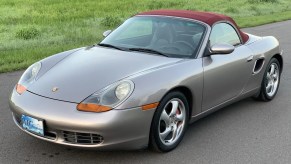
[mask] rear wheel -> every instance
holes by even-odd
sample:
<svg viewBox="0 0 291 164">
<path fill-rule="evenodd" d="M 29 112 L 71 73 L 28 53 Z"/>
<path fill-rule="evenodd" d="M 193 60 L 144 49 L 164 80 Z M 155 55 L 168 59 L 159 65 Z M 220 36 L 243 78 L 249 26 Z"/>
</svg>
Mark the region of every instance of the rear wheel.
<svg viewBox="0 0 291 164">
<path fill-rule="evenodd" d="M 150 140 L 150 146 L 155 150 L 161 152 L 167 152 L 172 150 L 178 146 L 182 139 L 185 133 L 186 129 L 188 125 L 189 115 L 189 108 L 187 100 L 185 96 L 180 92 L 174 91 L 176 92 L 171 92 L 164 97 L 160 103 L 154 115 L 151 127 Z"/>
<path fill-rule="evenodd" d="M 279 87 L 280 81 L 280 76 L 281 74 L 280 69 L 280 65 L 279 61 L 275 58 L 272 58 L 268 65 L 268 66 L 264 74 L 263 80 L 261 85 L 261 89 L 259 94 L 255 99 L 263 101 L 271 101 L 276 95 Z"/>
</svg>

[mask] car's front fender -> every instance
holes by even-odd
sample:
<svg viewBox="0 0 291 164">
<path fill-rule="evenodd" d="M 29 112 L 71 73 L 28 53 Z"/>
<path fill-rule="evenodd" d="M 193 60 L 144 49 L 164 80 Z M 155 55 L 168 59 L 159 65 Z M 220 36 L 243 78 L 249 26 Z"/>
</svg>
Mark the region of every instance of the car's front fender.
<svg viewBox="0 0 291 164">
<path fill-rule="evenodd" d="M 202 59 L 186 59 L 171 65 L 160 68 L 156 68 L 153 70 L 149 70 L 145 72 L 142 72 L 137 75 L 132 76 L 127 78 L 134 82 L 135 86 L 134 90 L 131 96 L 122 104 L 117 107 L 117 109 L 124 109 L 141 106 L 157 102 L 160 102 L 163 97 L 170 91 L 175 88 L 180 87 L 185 87 L 189 89 L 193 95 L 191 100 L 193 104 L 193 106 L 189 108 L 193 109 L 192 115 L 197 114 L 201 111 L 201 106 L 203 86 L 203 74 Z"/>
</svg>

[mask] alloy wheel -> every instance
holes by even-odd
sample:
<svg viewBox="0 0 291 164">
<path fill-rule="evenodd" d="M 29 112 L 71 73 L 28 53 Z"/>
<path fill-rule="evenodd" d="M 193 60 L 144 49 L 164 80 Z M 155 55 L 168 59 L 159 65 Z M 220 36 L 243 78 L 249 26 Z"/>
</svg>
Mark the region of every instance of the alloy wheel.
<svg viewBox="0 0 291 164">
<path fill-rule="evenodd" d="M 173 98 L 166 104 L 163 110 L 159 120 L 159 136 L 162 143 L 169 146 L 174 144 L 180 137 L 184 128 L 186 120 L 186 112 L 184 103 L 179 99 L 177 98 Z"/>
<path fill-rule="evenodd" d="M 276 92 L 278 88 L 279 84 L 280 73 L 278 65 L 276 63 L 272 63 L 270 66 L 268 71 L 266 75 L 266 81 L 265 86 L 267 95 L 270 97 L 274 96 L 274 95 Z"/>
</svg>

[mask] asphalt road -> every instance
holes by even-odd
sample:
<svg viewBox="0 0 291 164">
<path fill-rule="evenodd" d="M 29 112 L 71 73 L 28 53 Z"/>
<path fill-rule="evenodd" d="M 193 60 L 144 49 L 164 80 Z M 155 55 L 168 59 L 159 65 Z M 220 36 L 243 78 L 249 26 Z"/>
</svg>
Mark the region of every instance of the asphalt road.
<svg viewBox="0 0 291 164">
<path fill-rule="evenodd" d="M 291 163 L 291 58 L 291 40 L 290 36 L 291 28 L 291 21 L 287 21 L 253 28 L 243 29 L 247 32 L 262 36 L 267 35 L 272 35 L 278 38 L 285 53 L 284 56 L 285 61 L 283 75 L 280 88 L 276 98 L 272 102 L 266 103 L 258 102 L 248 99 L 241 101 L 216 112 L 196 122 L 189 127 L 184 139 L 178 148 L 171 152 L 163 154 L 152 152 L 148 150 L 136 151 L 114 151 L 108 152 L 92 151 L 70 148 L 39 140 L 24 133 L 15 126 L 12 120 L 8 105 L 8 99 L 11 90 L 21 75 L 22 71 L 10 73 L 0 74 L 0 163 L 79 163 L 183 163 L 221 163 L 223 164 L 232 163 Z"/>
</svg>

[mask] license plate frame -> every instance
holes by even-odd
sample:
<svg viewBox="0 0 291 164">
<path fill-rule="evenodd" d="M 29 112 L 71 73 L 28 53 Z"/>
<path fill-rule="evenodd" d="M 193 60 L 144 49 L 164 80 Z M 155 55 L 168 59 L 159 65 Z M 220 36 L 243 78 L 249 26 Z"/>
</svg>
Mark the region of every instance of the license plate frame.
<svg viewBox="0 0 291 164">
<path fill-rule="evenodd" d="M 21 118 L 21 124 L 22 128 L 28 131 L 37 135 L 44 136 L 44 120 L 38 119 L 30 116 L 24 115 L 22 115 Z"/>
</svg>

